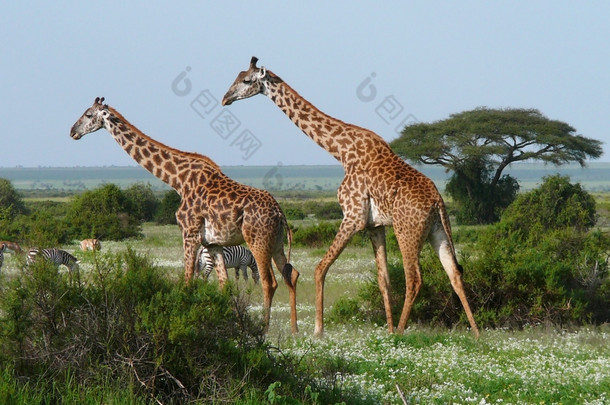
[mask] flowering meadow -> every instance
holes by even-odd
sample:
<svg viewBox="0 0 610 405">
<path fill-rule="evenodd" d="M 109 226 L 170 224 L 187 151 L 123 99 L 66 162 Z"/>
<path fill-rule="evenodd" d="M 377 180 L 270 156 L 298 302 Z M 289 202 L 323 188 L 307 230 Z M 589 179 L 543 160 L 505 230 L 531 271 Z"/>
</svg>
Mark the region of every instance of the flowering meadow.
<svg viewBox="0 0 610 405">
<path fill-rule="evenodd" d="M 584 329 L 573 331 L 558 331 L 535 327 L 523 331 L 491 330 L 483 331 L 480 339 L 476 340 L 466 331 L 445 331 L 414 328 L 408 329 L 404 335 L 389 335 L 384 327 L 351 324 L 329 327 L 323 340 L 306 337 L 284 340 L 282 351 L 299 357 L 312 370 L 317 370 L 320 378 L 347 389 L 356 389 L 370 403 L 400 404 L 405 402 L 412 404 L 610 404 L 610 328 Z"/>
</svg>

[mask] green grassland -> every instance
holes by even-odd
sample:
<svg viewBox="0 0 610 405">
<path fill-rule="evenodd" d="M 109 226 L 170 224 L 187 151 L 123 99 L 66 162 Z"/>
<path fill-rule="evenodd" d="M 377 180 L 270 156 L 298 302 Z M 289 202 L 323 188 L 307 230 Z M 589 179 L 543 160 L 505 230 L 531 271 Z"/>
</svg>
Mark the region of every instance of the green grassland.
<svg viewBox="0 0 610 405">
<path fill-rule="evenodd" d="M 610 404 L 610 347 L 607 343 L 610 336 L 608 326 L 568 329 L 549 326 L 533 326 L 520 330 L 497 329 L 483 331 L 480 339 L 476 341 L 464 325 L 452 329 L 435 328 L 411 323 L 404 335 L 390 335 L 384 326 L 376 326 L 358 321 L 336 324 L 327 321 L 325 339 L 312 339 L 315 293 L 313 270 L 326 249 L 297 247 L 292 250 L 292 262 L 301 274 L 298 285 L 298 310 L 300 333 L 294 337 L 290 334 L 288 292 L 281 280 L 273 301 L 268 339 L 280 352 L 297 357 L 302 368 L 324 381 L 333 381 L 340 388 L 358 392 L 363 404 L 402 404 L 401 394 L 409 404 Z M 119 253 L 130 247 L 141 254 L 149 256 L 171 278 L 179 282 L 183 269 L 180 231 L 175 225 L 156 225 L 148 223 L 143 226 L 144 237 L 123 242 L 104 241 L 101 254 Z M 348 246 L 329 272 L 326 285 L 326 314 L 338 299 L 354 296 L 367 281 L 375 278 L 375 263 L 371 248 Z M 237 288 L 249 298 L 251 314 L 259 314 L 262 309 L 261 288 L 250 279 L 237 281 Z M 81 253 L 76 242 L 63 247 L 80 258 L 82 276 L 85 283 L 94 263 L 93 252 Z M 18 273 L 22 261 L 8 253 L 3 270 L 5 277 Z M 389 257 L 390 263 L 399 263 L 399 257 Z M 231 270 L 230 279 L 235 278 Z"/>
</svg>

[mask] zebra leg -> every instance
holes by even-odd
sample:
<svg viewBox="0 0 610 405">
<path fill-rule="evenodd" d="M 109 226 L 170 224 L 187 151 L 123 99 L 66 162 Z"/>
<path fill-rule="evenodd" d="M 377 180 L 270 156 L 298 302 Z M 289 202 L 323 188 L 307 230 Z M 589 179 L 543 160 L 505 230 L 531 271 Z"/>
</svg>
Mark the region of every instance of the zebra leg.
<svg viewBox="0 0 610 405">
<path fill-rule="evenodd" d="M 242 273 L 245 281 L 247 282 L 248 280 L 248 276 L 247 267 L 245 264 L 241 264 L 239 267 L 239 269 L 236 268 L 236 275 L 239 274 L 239 270 L 241 270 Z"/>
<path fill-rule="evenodd" d="M 250 268 L 252 273 L 252 277 L 254 281 L 255 284 L 258 284 L 260 279 L 260 277 L 258 269 L 253 259 L 252 263 L 253 262 L 250 266 Z"/>
<path fill-rule="evenodd" d="M 80 270 L 79 266 L 79 262 L 78 261 L 74 263 L 73 262 L 72 266 L 68 266 L 69 271 L 70 275 L 70 282 L 72 285 L 73 281 L 73 273 L 76 273 L 76 280 L 78 287 L 81 287 Z"/>
</svg>

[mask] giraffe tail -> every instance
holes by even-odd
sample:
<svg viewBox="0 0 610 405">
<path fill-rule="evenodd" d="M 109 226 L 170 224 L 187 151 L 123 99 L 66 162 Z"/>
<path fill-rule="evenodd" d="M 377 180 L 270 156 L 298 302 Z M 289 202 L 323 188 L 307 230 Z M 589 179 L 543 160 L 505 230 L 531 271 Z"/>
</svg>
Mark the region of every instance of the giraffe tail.
<svg viewBox="0 0 610 405">
<path fill-rule="evenodd" d="M 458 263 L 454 245 L 453 242 L 451 229 L 449 217 L 444 203 L 441 198 L 437 206 L 439 215 L 443 229 L 446 235 L 452 251 L 455 262 L 460 273 L 463 273 L 463 267 Z"/>
<path fill-rule="evenodd" d="M 286 233 L 288 244 L 287 261 L 281 270 L 283 277 L 285 281 L 290 287 L 294 287 L 298 277 L 298 273 L 290 263 L 291 257 L 291 250 L 292 246 L 293 234 L 287 223 L 286 219 L 284 217 L 284 226 Z"/>
</svg>

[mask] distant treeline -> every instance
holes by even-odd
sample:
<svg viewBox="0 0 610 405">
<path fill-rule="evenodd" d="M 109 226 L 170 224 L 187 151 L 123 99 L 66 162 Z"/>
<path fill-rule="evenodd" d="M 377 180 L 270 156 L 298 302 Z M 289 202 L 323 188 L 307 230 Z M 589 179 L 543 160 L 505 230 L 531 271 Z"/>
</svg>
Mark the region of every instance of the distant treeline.
<svg viewBox="0 0 610 405">
<path fill-rule="evenodd" d="M 21 167 L 9 168 L 0 168 L 0 178 L 9 179 L 17 190 L 38 190 L 71 192 L 93 189 L 103 184 L 112 183 L 124 189 L 135 183 L 149 183 L 154 191 L 169 190 L 168 186 L 139 166 L 109 166 L 107 167 L 68 167 L 60 168 L 50 167 L 28 168 Z M 323 191 L 336 190 L 341 182 L 344 174 L 343 168 L 339 165 L 313 165 L 285 166 L 280 164 L 275 166 L 227 166 L 222 169 L 228 176 L 242 183 L 272 191 Z M 525 163 L 513 166 L 506 173 L 518 178 L 522 190 L 529 190 L 541 184 L 543 176 L 559 173 L 564 176 L 569 176 L 572 182 L 582 184 L 587 191 L 610 191 L 610 163 L 593 162 L 584 169 L 577 165 L 566 165 L 558 167 L 550 165 Z M 449 175 L 443 168 L 435 166 L 418 166 L 417 168 L 433 180 L 443 193 Z"/>
</svg>

